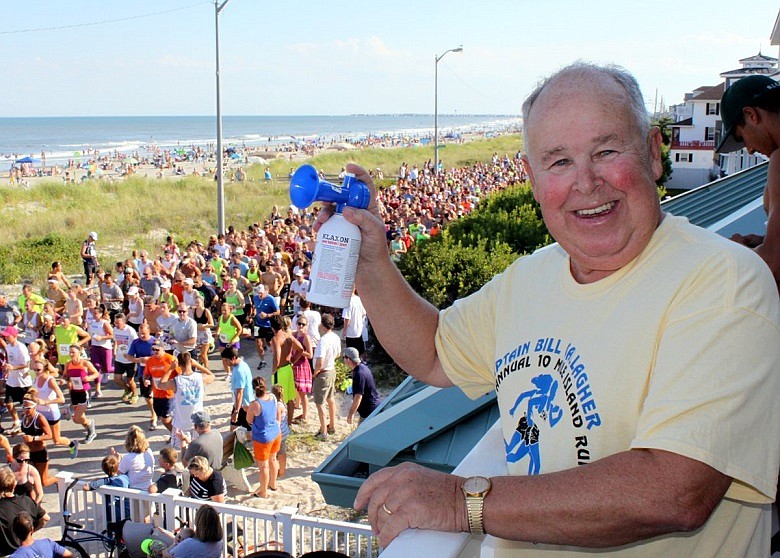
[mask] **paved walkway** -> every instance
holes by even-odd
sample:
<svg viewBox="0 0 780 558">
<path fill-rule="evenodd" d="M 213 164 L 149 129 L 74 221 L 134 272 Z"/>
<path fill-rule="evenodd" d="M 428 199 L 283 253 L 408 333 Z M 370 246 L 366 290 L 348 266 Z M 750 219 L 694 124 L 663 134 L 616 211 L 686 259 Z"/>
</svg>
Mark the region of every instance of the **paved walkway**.
<svg viewBox="0 0 780 558">
<path fill-rule="evenodd" d="M 121 455 L 125 453 L 124 440 L 129 425 L 137 424 L 145 430 L 152 450 L 156 456 L 161 448 L 168 444 L 169 432 L 161 425 L 154 431 L 149 431 L 150 414 L 144 399 L 140 398 L 136 404 L 131 406 L 121 402 L 122 390 L 111 381 L 103 390 L 104 396 L 100 399 L 94 400 L 86 415 L 96 421 L 97 439 L 88 445 L 81 445 L 77 459 L 70 459 L 67 448 L 49 445 L 50 475 L 63 470 L 73 472 L 79 477 L 91 480 L 102 476 L 101 461 L 108 453 L 110 447 L 114 446 Z M 226 382 L 218 350 L 210 355 L 209 368 L 216 373 L 217 380 L 206 388 L 205 407 L 212 406 L 231 403 L 230 385 Z M 56 484 L 45 489 L 43 505 L 49 512 L 52 518 L 46 528 L 40 532 L 40 536 L 50 537 L 56 540 L 60 537 L 61 518 Z M 270 381 L 270 356 L 267 352 L 265 359 L 269 364 L 261 373 L 256 370 L 259 360 L 253 339 L 242 340 L 241 353 L 255 375 L 263 374 Z M 68 420 L 62 422 L 62 434 L 82 442 L 85 433 L 82 427 Z M 227 413 L 220 415 L 212 414 L 214 427 L 225 433 L 228 429 L 229 417 Z M 15 437 L 10 440 L 12 446 L 21 439 Z"/>
</svg>

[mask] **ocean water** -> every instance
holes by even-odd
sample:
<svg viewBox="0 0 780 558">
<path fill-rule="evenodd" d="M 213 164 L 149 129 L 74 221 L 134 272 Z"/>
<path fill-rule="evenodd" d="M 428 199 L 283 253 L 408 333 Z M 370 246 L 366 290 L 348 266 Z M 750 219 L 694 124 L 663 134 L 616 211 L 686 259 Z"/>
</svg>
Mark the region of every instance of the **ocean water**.
<svg viewBox="0 0 780 558">
<path fill-rule="evenodd" d="M 61 163 L 68 159 L 85 157 L 85 151 L 97 149 L 102 153 L 117 151 L 123 153 L 144 152 L 152 147 L 165 148 L 189 147 L 195 145 L 205 147 L 216 143 L 216 119 L 212 116 L 134 116 L 130 117 L 58 117 L 0 118 L 0 165 L 4 166 L 18 158 L 29 156 L 39 159 L 43 151 L 48 164 Z M 369 136 L 433 137 L 434 115 L 405 114 L 399 115 L 279 116 L 223 116 L 223 146 L 262 147 L 292 142 L 343 140 Z M 514 130 L 518 128 L 520 120 L 517 115 L 439 115 L 439 135 L 484 131 L 488 132 Z"/>
</svg>

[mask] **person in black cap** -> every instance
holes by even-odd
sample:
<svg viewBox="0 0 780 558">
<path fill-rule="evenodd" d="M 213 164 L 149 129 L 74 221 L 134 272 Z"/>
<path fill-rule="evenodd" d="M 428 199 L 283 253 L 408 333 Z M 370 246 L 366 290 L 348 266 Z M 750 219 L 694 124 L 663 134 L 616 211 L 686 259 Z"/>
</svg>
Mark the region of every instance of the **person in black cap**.
<svg viewBox="0 0 780 558">
<path fill-rule="evenodd" d="M 765 235 L 735 233 L 731 239 L 756 251 L 769 266 L 780 289 L 780 209 L 780 135 L 780 83 L 767 76 L 756 75 L 742 78 L 724 92 L 721 102 L 721 110 L 724 129 L 724 135 L 717 149 L 718 153 L 734 151 L 745 147 L 751 154 L 757 152 L 769 157 L 769 165 L 763 203 L 767 218 Z M 780 536 L 776 535 L 772 538 L 771 549 L 773 553 L 780 550 Z M 780 481 L 776 498 L 780 497 Z"/>
<path fill-rule="evenodd" d="M 767 181 L 764 195 L 764 208 L 768 217 L 765 235 L 747 234 L 748 235 L 734 234 L 731 239 L 755 250 L 768 264 L 776 280 L 780 282 L 780 217 L 777 213 L 780 209 L 780 125 L 780 83 L 767 76 L 761 75 L 754 75 L 740 79 L 725 91 L 721 100 L 721 113 L 723 124 L 723 135 L 717 149 L 718 153 L 735 151 L 745 147 L 750 154 L 758 152 L 770 158 Z"/>
</svg>

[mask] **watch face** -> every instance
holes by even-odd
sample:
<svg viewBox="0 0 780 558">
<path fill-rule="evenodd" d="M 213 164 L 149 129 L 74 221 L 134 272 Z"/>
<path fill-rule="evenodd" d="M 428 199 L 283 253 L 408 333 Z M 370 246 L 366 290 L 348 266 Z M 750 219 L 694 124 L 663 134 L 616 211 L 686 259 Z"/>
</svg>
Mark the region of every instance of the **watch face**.
<svg viewBox="0 0 780 558">
<path fill-rule="evenodd" d="M 484 493 L 490 488 L 491 484 L 488 478 L 478 476 L 472 477 L 465 480 L 463 484 L 463 489 L 466 494 L 475 495 Z"/>
</svg>

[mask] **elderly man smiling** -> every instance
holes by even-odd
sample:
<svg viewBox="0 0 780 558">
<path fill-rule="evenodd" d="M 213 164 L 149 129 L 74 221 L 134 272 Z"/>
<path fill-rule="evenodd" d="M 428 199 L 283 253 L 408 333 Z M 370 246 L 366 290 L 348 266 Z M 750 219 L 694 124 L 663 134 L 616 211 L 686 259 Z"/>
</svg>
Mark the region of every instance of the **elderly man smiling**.
<svg viewBox="0 0 780 558">
<path fill-rule="evenodd" d="M 356 284 L 382 346 L 407 372 L 434 386 L 457 386 L 473 398 L 496 389 L 505 454 L 509 476 L 467 479 L 408 464 L 378 471 L 364 483 L 354 505 L 365 508 L 383 546 L 407 528 L 484 532 L 504 540 L 497 543 L 506 556 L 580 556 L 582 552 L 619 556 L 767 556 L 769 549 L 770 513 L 780 460 L 778 406 L 780 310 L 773 278 L 755 253 L 661 211 L 654 181 L 661 175 L 660 131 L 651 127 L 636 80 L 623 69 L 576 63 L 543 82 L 524 103 L 526 166 L 546 224 L 558 243 L 519 260 L 477 292 L 440 312 L 411 291 L 387 254 L 384 228 L 374 202 L 367 211 L 345 208 L 343 216 L 360 227 L 364 236 Z M 369 173 L 353 165 L 348 170 L 373 187 Z"/>
</svg>

